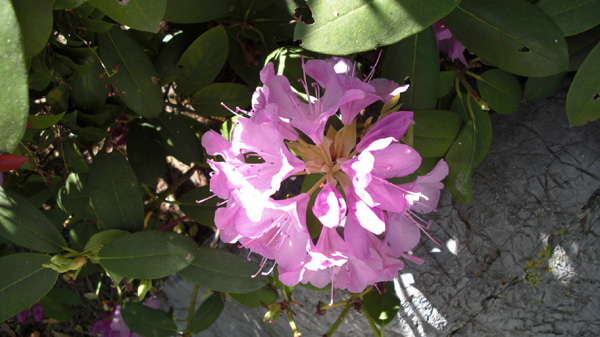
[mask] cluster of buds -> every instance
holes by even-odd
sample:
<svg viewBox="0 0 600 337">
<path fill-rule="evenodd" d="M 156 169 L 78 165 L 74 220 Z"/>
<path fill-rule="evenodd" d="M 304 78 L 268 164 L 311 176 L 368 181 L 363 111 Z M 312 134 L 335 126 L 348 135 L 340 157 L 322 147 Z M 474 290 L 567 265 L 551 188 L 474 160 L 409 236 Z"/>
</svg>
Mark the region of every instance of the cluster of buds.
<svg viewBox="0 0 600 337">
<path fill-rule="evenodd" d="M 227 201 L 226 206 L 217 210 L 214 221 L 224 242 L 240 244 L 263 257 L 261 268 L 270 259 L 277 265 L 280 282 L 289 286 L 309 282 L 320 289 L 327 285 L 357 293 L 378 282 L 392 280 L 404 266 L 402 258 L 419 264 L 424 261 L 410 253 L 430 224 L 419 216 L 435 210 L 449 167 L 442 159 L 429 174 L 396 184 L 397 178 L 411 176 L 421 165 L 421 156 L 401 139 L 412 123 L 413 113 L 409 111 L 395 111 L 394 104 L 406 87 L 385 79 L 359 79 L 354 72 L 354 64 L 344 58 L 332 58 L 327 60 L 310 60 L 303 64 L 305 96 L 294 93 L 287 78 L 276 74 L 270 62 L 260 73 L 263 86 L 255 92 L 251 111 L 238 118 L 229 141 L 215 131 L 206 132 L 201 141 L 208 154 L 215 157 L 208 162 L 213 171 L 210 183 L 211 192 Z M 316 183 L 305 192 L 285 199 L 276 200 L 272 197 L 281 187 L 282 181 L 294 175 L 309 175 Z M 381 100 L 384 104 L 377 121 L 360 113 Z M 319 222 L 317 230 L 307 228 L 307 212 L 312 212 Z M 305 75 L 314 79 L 312 93 Z"/>
</svg>

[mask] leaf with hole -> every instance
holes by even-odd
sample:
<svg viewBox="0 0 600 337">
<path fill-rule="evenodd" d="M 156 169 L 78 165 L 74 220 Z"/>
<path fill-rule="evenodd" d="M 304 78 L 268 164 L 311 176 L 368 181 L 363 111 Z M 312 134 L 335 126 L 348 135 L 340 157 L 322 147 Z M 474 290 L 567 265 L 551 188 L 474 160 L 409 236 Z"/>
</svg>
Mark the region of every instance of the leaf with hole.
<svg viewBox="0 0 600 337">
<path fill-rule="evenodd" d="M 259 266 L 248 261 L 244 258 L 225 251 L 206 247 L 199 247 L 198 254 L 196 258 L 189 267 L 178 272 L 179 275 L 190 282 L 203 288 L 222 292 L 245 293 L 256 290 L 264 286 L 267 282 L 267 278 L 261 275 L 254 276 L 259 270 Z"/>
<path fill-rule="evenodd" d="M 101 265 L 109 271 L 125 277 L 141 279 L 155 279 L 165 277 L 177 272 L 189 266 L 196 256 L 198 247 L 190 238 L 172 232 L 150 231 L 144 231 L 119 237 L 110 242 L 100 249 L 98 256 Z"/>
<path fill-rule="evenodd" d="M 455 37 L 469 50 L 486 61 L 508 72 L 523 76 L 534 77 L 542 77 L 552 75 L 565 70 L 568 66 L 568 58 L 566 42 L 562 33 L 550 18 L 534 5 L 526 1 L 518 0 L 506 0 L 502 1 L 488 0 L 463 0 L 454 11 L 444 18 L 445 23 Z"/>
</svg>

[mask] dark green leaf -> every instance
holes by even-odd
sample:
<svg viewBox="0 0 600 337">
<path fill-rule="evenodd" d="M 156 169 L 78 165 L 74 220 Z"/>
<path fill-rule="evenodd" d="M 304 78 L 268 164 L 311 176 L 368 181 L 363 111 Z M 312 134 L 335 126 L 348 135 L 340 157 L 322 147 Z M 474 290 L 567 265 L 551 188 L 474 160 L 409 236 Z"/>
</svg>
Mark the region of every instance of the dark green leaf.
<svg viewBox="0 0 600 337">
<path fill-rule="evenodd" d="M 454 200 L 463 204 L 467 204 L 471 202 L 473 197 L 472 184 L 472 176 L 474 169 L 474 150 L 475 146 L 474 141 L 474 130 L 472 121 L 468 121 L 461 131 L 458 137 L 445 156 L 445 160 L 449 166 L 449 173 L 445 180 L 445 185 L 451 192 Z"/>
<path fill-rule="evenodd" d="M 438 90 L 437 97 L 442 97 L 447 95 L 451 92 L 455 85 L 455 81 L 457 76 L 457 71 L 443 71 L 439 73 Z"/>
<path fill-rule="evenodd" d="M 307 211 L 306 220 L 307 228 L 312 238 L 314 239 L 318 238 L 320 234 L 322 229 L 322 225 L 320 221 L 314 214 L 312 211 Z M 323 176 L 322 174 L 314 173 L 305 176 L 301 189 L 301 192 L 306 192 L 310 190 Z M 311 210 L 315 202 L 317 196 L 321 189 L 322 188 L 317 188 L 313 194 L 312 194 L 307 207 L 307 210 Z"/>
<path fill-rule="evenodd" d="M 53 270 L 43 267 L 42 264 L 50 262 L 50 256 L 40 254 L 26 253 L 24 254 L 16 254 L 0 257 L 0 270 L 5 271 L 0 276 L 0 313 L 0 321 L 4 321 L 12 317 L 35 303 L 45 295 L 49 291 L 57 280 L 58 273 Z"/>
<path fill-rule="evenodd" d="M 237 107 L 244 108 L 250 106 L 252 94 L 252 90 L 245 85 L 234 83 L 213 83 L 197 91 L 192 97 L 192 105 L 197 112 L 205 116 L 214 117 L 228 117 L 232 115 L 230 111 L 223 107 L 221 102 L 233 110 Z"/>
<path fill-rule="evenodd" d="M 543 100 L 547 98 L 553 94 L 561 88 L 564 82 L 567 72 L 564 72 L 546 77 L 540 78 L 528 78 L 525 84 L 523 93 L 523 97 L 527 102 L 531 103 L 535 103 Z"/>
<path fill-rule="evenodd" d="M 120 237 L 105 245 L 99 252 L 98 257 L 102 266 L 109 271 L 125 277 L 141 279 L 155 279 L 168 276 L 189 266 L 198 252 L 195 243 L 188 237 L 171 232 L 145 231 Z"/>
<path fill-rule="evenodd" d="M 50 127 L 54 125 L 60 121 L 65 114 L 65 112 L 56 115 L 38 116 L 30 115 L 28 119 L 28 122 L 31 127 L 35 129 L 45 129 Z"/>
<path fill-rule="evenodd" d="M 275 50 L 268 55 L 265 60 L 265 63 L 273 62 L 276 74 L 284 76 L 289 80 L 291 86 L 300 92 L 304 93 L 305 91 L 303 84 L 298 81 L 298 79 L 303 79 L 304 73 L 302 62 L 302 56 L 305 62 L 310 59 L 316 58 L 317 54 L 309 52 L 300 48 L 281 47 Z"/>
<path fill-rule="evenodd" d="M 474 124 L 473 129 L 474 127 L 475 146 L 474 150 L 475 156 L 474 167 L 478 166 L 484 159 L 488 151 L 491 144 L 492 134 L 492 130 L 491 121 L 488 112 L 482 109 L 474 100 L 470 95 L 468 98 L 464 95 L 459 96 L 461 97 L 456 97 L 451 107 L 451 111 L 457 112 L 462 116 L 464 121 L 472 121 Z"/>
<path fill-rule="evenodd" d="M 129 36 L 123 31 L 119 27 L 115 26 L 108 32 L 100 35 L 99 42 L 99 52 L 108 71 L 117 71 L 111 78 L 120 95 L 120 99 L 132 110 L 139 115 L 146 117 L 157 117 L 162 110 L 163 104 L 163 95 L 161 89 L 158 85 L 158 75 L 154 67 L 148 57 L 134 39 Z M 133 1 L 128 5 L 133 5 Z"/>
<path fill-rule="evenodd" d="M 89 3 L 106 13 L 110 18 L 119 23 L 141 31 L 156 32 L 165 13 L 167 0 L 130 0 L 122 4 L 118 1 L 94 0 L 89 0 Z"/>
<path fill-rule="evenodd" d="M 387 292 L 378 293 L 377 291 L 371 291 L 363 297 L 363 305 L 362 307 L 366 314 L 376 323 L 381 326 L 386 325 L 394 319 L 400 308 L 400 299 L 392 292 L 393 288 L 393 282 L 387 282 Z"/>
<path fill-rule="evenodd" d="M 229 253 L 225 251 L 206 247 L 199 247 L 198 255 L 189 267 L 178 272 L 178 274 L 190 282 L 203 288 L 223 292 L 245 293 L 256 290 L 264 286 L 267 282 L 267 278 L 261 275 L 253 276 L 259 271 L 259 266 L 246 260 L 245 258 Z"/>
<path fill-rule="evenodd" d="M 72 172 L 67 178 L 64 186 L 60 188 L 57 200 L 59 207 L 69 214 L 87 220 L 94 220 L 97 219 L 91 206 L 90 193 L 88 182 L 88 173 L 78 173 Z"/>
<path fill-rule="evenodd" d="M 570 126 L 575 126 L 582 125 L 600 118 L 600 44 L 599 42 L 589 54 L 579 69 L 574 78 L 568 93 L 566 103 L 567 115 L 569 119 Z"/>
<path fill-rule="evenodd" d="M 394 0 L 377 0 L 365 1 L 361 0 L 341 1 L 326 1 L 308 0 L 314 19 L 314 24 L 297 23 L 294 38 L 302 40 L 302 47 L 309 50 L 328 54 L 345 55 L 365 51 L 392 44 L 423 30 L 452 11 L 459 2 L 454 0 L 438 0 L 424 2 L 420 0 L 405 0 L 401 2 Z"/>
<path fill-rule="evenodd" d="M 455 37 L 468 49 L 486 61 L 508 72 L 523 76 L 536 77 L 542 77 L 552 75 L 565 70 L 568 65 L 568 57 L 566 43 L 562 33 L 550 18 L 534 5 L 528 2 L 520 0 L 507 0 L 503 1 L 487 0 L 463 0 L 454 11 L 443 20 Z"/>
<path fill-rule="evenodd" d="M 477 84 L 481 98 L 488 103 L 490 108 L 502 114 L 511 114 L 515 112 L 520 105 L 522 94 L 522 89 L 517 77 L 511 74 L 498 69 L 492 69 L 486 71 L 480 75 L 480 79 L 477 80 Z"/>
<path fill-rule="evenodd" d="M 155 61 L 155 65 L 158 73 L 159 81 L 159 85 L 165 85 L 174 81 L 177 76 L 177 68 L 176 66 L 181 56 L 187 48 L 194 40 L 194 35 L 186 33 L 181 33 L 171 38 L 161 49 Z"/>
<path fill-rule="evenodd" d="M 158 179 L 164 176 L 167 170 L 166 155 L 160 137 L 159 133 L 154 126 L 139 119 L 135 119 L 131 124 L 127 137 L 127 155 L 130 163 L 140 183 L 142 183 L 152 187 L 156 187 L 158 183 Z"/>
<path fill-rule="evenodd" d="M 212 325 L 216 321 L 220 315 L 224 307 L 224 302 L 220 294 L 213 294 L 203 302 L 200 306 L 196 311 L 193 318 L 191 327 L 190 329 L 192 333 L 197 333 L 206 329 Z"/>
<path fill-rule="evenodd" d="M 71 319 L 73 315 L 72 305 L 81 304 L 82 302 L 80 298 L 73 292 L 67 289 L 61 288 L 52 288 L 48 294 L 41 299 L 40 304 L 42 306 L 44 315 L 59 321 L 65 321 Z"/>
<path fill-rule="evenodd" d="M 268 287 L 264 287 L 257 290 L 247 293 L 242 294 L 230 293 L 229 295 L 237 301 L 244 305 L 248 307 L 258 307 L 271 304 L 277 301 L 278 297 L 277 292 L 273 289 Z"/>
<path fill-rule="evenodd" d="M 52 31 L 53 19 L 52 4 L 53 0 L 17 0 L 12 2 L 21 28 L 24 50 L 26 56 L 34 56 L 44 49 Z M 17 40 L 18 35 L 9 36 L 7 40 Z M 6 17 L 3 13 L 2 18 Z"/>
<path fill-rule="evenodd" d="M 196 39 L 183 54 L 177 65 L 178 69 L 178 75 L 176 79 L 178 93 L 183 96 L 190 96 L 203 87 L 213 82 L 223 66 L 227 58 L 228 50 L 228 40 L 226 32 L 223 26 L 218 26 L 206 32 Z"/>
<path fill-rule="evenodd" d="M 54 10 L 62 10 L 73 9 L 78 7 L 88 1 L 86 0 L 55 0 L 53 7 Z"/>
<path fill-rule="evenodd" d="M 115 229 L 111 229 L 99 232 L 90 237 L 90 238 L 85 245 L 84 250 L 85 251 L 99 250 L 101 248 L 105 245 L 114 240 L 123 236 L 130 234 L 129 232 L 123 230 Z"/>
<path fill-rule="evenodd" d="M 221 200 L 215 197 L 208 199 L 206 199 L 214 195 L 209 189 L 209 186 L 204 186 L 189 191 L 183 194 L 178 200 L 181 204 L 179 206 L 182 212 L 197 222 L 204 225 L 213 227 L 215 226 L 214 219 L 215 213 L 217 209 L 217 205 Z M 202 201 L 199 203 L 196 201 Z"/>
<path fill-rule="evenodd" d="M 64 143 L 61 144 L 62 153 L 62 157 L 65 161 L 67 168 L 71 171 L 78 173 L 88 172 L 89 170 L 87 163 L 85 159 L 79 150 L 76 144 L 72 141 L 67 139 Z"/>
<path fill-rule="evenodd" d="M 46 98 L 46 103 L 55 111 L 64 111 L 68 109 L 68 105 L 69 89 L 67 85 L 64 83 L 60 85 L 53 88 L 47 93 Z"/>
<path fill-rule="evenodd" d="M 102 107 L 105 103 L 109 93 L 109 82 L 104 75 L 104 71 L 98 62 L 96 57 L 92 56 L 86 60 L 86 64 L 90 67 L 88 71 L 83 74 L 77 73 L 70 79 L 72 87 L 72 93 L 69 97 L 70 101 L 75 107 L 86 110 L 96 110 Z"/>
<path fill-rule="evenodd" d="M 152 119 L 152 124 L 156 126 L 161 136 L 163 145 L 167 154 L 171 155 L 183 163 L 188 164 L 195 162 L 199 163 L 203 161 L 203 155 L 202 146 L 200 141 L 194 132 L 184 120 L 179 116 L 171 114 L 163 114 L 157 119 Z"/>
<path fill-rule="evenodd" d="M 534 4 L 544 11 L 557 25 L 566 36 L 574 35 L 580 33 L 600 24 L 600 0 L 540 0 Z"/>
<path fill-rule="evenodd" d="M 268 53 L 265 47 L 257 42 L 251 41 L 243 42 L 237 40 L 234 36 L 229 35 L 228 63 L 240 78 L 249 86 L 255 88 L 259 82 L 259 73 L 262 67 L 264 58 Z"/>
<path fill-rule="evenodd" d="M 121 313 L 123 320 L 129 329 L 137 333 L 147 337 L 163 337 L 174 336 L 177 331 L 177 327 L 171 318 L 163 312 L 146 306 L 140 303 L 134 302 L 126 302 L 123 306 Z"/>
<path fill-rule="evenodd" d="M 12 242 L 18 245 L 34 250 L 45 252 L 58 252 L 63 250 L 67 245 L 65 240 L 61 234 L 45 216 L 26 199 L 20 195 L 6 188 L 0 187 L 0 235 Z"/>
<path fill-rule="evenodd" d="M 390 79 L 402 84 L 410 84 L 406 92 L 402 93 L 399 102 L 403 104 L 402 108 L 405 110 L 422 109 L 431 109 L 435 108 L 437 101 L 439 74 L 439 59 L 436 41 L 433 31 L 430 28 L 404 39 L 397 43 L 388 47 L 382 65 L 382 77 Z"/>
<path fill-rule="evenodd" d="M 568 71 L 576 71 L 581 65 L 587 56 L 600 40 L 600 25 L 589 30 L 577 35 L 568 37 L 566 38 L 568 47 L 569 55 L 569 66 Z"/>
<path fill-rule="evenodd" d="M 169 0 L 168 2 L 164 20 L 177 23 L 201 23 L 223 18 L 227 16 L 231 8 L 238 3 L 234 0 L 205 1 L 201 0 Z"/>
<path fill-rule="evenodd" d="M 419 110 L 414 112 L 414 147 L 422 157 L 440 157 L 444 156 L 454 141 L 460 130 L 463 123 L 462 118 L 457 114 L 451 111 L 435 110 Z"/>
<path fill-rule="evenodd" d="M 69 239 L 69 247 L 76 250 L 80 251 L 84 250 L 86 244 L 92 236 L 98 233 L 98 228 L 95 223 L 88 221 L 83 220 L 78 222 L 75 218 L 70 220 Z M 64 222 L 65 222 L 66 218 L 60 223 L 61 227 Z M 66 214 L 62 210 L 61 213 Z"/>
<path fill-rule="evenodd" d="M 0 151 L 9 153 L 13 152 L 19 142 L 24 134 L 29 110 L 28 87 L 28 80 L 21 36 L 21 29 L 10 0 L 0 0 L 0 16 L 3 22 L 0 31 L 0 49 L 2 52 L 2 60 L 0 63 L 0 76 L 3 80 L 4 87 L 0 94 L 0 104 L 2 107 L 2 113 L 0 113 Z M 26 1 L 23 1 L 23 7 L 27 6 Z"/>
<path fill-rule="evenodd" d="M 123 229 L 131 231 L 141 230 L 143 226 L 144 213 L 143 212 L 143 201 L 141 195 L 141 190 L 139 186 L 134 172 L 124 156 L 115 150 L 110 153 L 101 152 L 98 156 L 95 157 L 91 166 L 88 180 L 91 200 L 94 211 L 103 227 L 107 229 L 110 228 Z"/>
</svg>

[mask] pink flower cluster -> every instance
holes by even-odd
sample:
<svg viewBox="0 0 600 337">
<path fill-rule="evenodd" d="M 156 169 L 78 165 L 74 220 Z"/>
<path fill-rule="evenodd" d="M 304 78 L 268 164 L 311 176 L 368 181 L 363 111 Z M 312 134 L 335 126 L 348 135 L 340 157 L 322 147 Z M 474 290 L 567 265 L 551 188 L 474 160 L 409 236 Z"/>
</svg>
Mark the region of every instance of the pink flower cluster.
<svg viewBox="0 0 600 337">
<path fill-rule="evenodd" d="M 289 286 L 308 282 L 320 288 L 332 283 L 333 287 L 358 292 L 377 282 L 392 280 L 404 266 L 400 257 L 420 264 L 423 260 L 408 253 L 419 241 L 420 233 L 430 225 L 417 215 L 435 210 L 448 168 L 443 160 L 428 174 L 404 184 L 394 184 L 390 179 L 412 175 L 421 163 L 421 157 L 414 149 L 400 141 L 412 122 L 413 113 L 409 111 L 385 112 L 375 124 L 360 115 L 361 123 L 357 123 L 360 112 L 377 101 L 387 102 L 407 88 L 385 79 L 361 80 L 354 75 L 354 65 L 346 59 L 333 58 L 326 60 L 309 60 L 304 66 L 306 99 L 301 99 L 293 91 L 287 78 L 275 74 L 273 64 L 268 64 L 261 72 L 263 87 L 255 92 L 252 109 L 245 118 L 240 116 L 229 141 L 215 131 L 204 133 L 202 143 L 208 154 L 219 160 L 208 160 L 213 171 L 210 183 L 211 191 L 218 197 L 227 201 L 227 206 L 217 210 L 215 219 L 222 241 L 239 244 L 264 257 L 261 266 L 270 259 L 277 265 L 280 281 Z M 313 174 L 319 181 L 307 192 L 281 200 L 273 200 L 272 195 L 280 189 L 282 181 L 293 175 Z M 307 229 L 307 212 L 313 212 L 322 227 L 318 236 Z M 333 118 L 338 118 L 343 126 L 336 128 L 325 124 Z M 314 79 L 312 96 L 306 79 L 306 74 Z M 309 207 L 312 194 L 315 205 Z"/>
</svg>

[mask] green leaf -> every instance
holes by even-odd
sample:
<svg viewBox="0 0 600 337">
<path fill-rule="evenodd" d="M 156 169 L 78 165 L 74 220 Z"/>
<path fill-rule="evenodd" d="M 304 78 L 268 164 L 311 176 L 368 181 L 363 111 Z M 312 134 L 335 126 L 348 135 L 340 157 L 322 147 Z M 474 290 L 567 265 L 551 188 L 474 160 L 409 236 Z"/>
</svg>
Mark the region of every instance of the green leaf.
<svg viewBox="0 0 600 337">
<path fill-rule="evenodd" d="M 28 122 L 30 126 L 34 129 L 45 129 L 50 127 L 54 125 L 60 121 L 66 112 L 62 112 L 62 113 L 55 115 L 39 116 L 29 115 Z"/>
<path fill-rule="evenodd" d="M 444 156 L 454 141 L 460 130 L 463 123 L 462 118 L 457 114 L 451 111 L 435 110 L 418 110 L 414 112 L 414 147 L 422 157 L 440 157 Z"/>
<path fill-rule="evenodd" d="M 52 288 L 48 294 L 41 299 L 40 304 L 42 306 L 44 315 L 59 321 L 65 321 L 71 319 L 73 315 L 73 310 L 72 305 L 82 304 L 80 297 L 70 290 L 62 288 Z"/>
<path fill-rule="evenodd" d="M 20 195 L 4 187 L 0 187 L 0 235 L 12 242 L 18 245 L 34 250 L 45 252 L 60 252 L 67 246 L 66 242 L 62 235 L 46 217 L 26 199 Z"/>
<path fill-rule="evenodd" d="M 233 114 L 223 106 L 221 102 L 233 110 L 237 107 L 246 108 L 250 105 L 253 91 L 245 85 L 234 83 L 213 83 L 197 91 L 192 97 L 192 105 L 197 112 L 205 116 L 214 117 L 228 117 Z"/>
<path fill-rule="evenodd" d="M 70 219 L 69 240 L 69 247 L 76 250 L 80 251 L 84 250 L 85 245 L 92 236 L 98 233 L 98 228 L 95 223 L 90 223 L 90 221 L 79 221 L 76 219 Z M 69 215 L 59 210 L 56 210 L 67 216 L 60 222 L 61 228 L 63 224 L 67 219 Z"/>
<path fill-rule="evenodd" d="M 382 77 L 390 79 L 402 84 L 410 84 L 406 92 L 402 93 L 398 103 L 403 103 L 402 109 L 406 110 L 419 109 L 432 109 L 436 107 L 437 101 L 439 74 L 439 59 L 436 41 L 432 29 L 428 29 L 404 39 L 393 45 L 388 47 L 382 65 Z"/>
<path fill-rule="evenodd" d="M 267 278 L 261 275 L 253 276 L 259 271 L 259 266 L 248 261 L 244 258 L 225 251 L 206 247 L 199 247 L 198 255 L 189 267 L 178 272 L 178 274 L 190 282 L 203 288 L 222 292 L 245 293 L 256 290 L 264 286 L 267 282 Z"/>
<path fill-rule="evenodd" d="M 76 73 L 70 80 L 72 88 L 72 93 L 69 97 L 70 102 L 77 108 L 89 111 L 96 110 L 102 107 L 105 103 L 109 93 L 109 81 L 105 78 L 103 69 L 95 56 L 91 56 L 86 60 L 86 64 L 91 68 L 84 74 Z"/>
<path fill-rule="evenodd" d="M 213 81 L 220 72 L 227 58 L 228 50 L 228 39 L 224 26 L 217 26 L 204 33 L 193 42 L 183 54 L 177 65 L 178 71 L 178 75 L 176 79 L 177 86 L 176 91 L 183 96 L 190 96 L 203 87 L 213 82 Z"/>
<path fill-rule="evenodd" d="M 486 61 L 508 72 L 523 76 L 534 77 L 542 77 L 552 75 L 567 69 L 568 61 L 567 46 L 562 33 L 550 18 L 534 5 L 528 2 L 520 0 L 463 0 L 454 11 L 444 18 L 445 23 L 455 37 L 468 49 Z"/>
<path fill-rule="evenodd" d="M 72 171 L 78 173 L 88 172 L 89 170 L 87 163 L 85 159 L 79 150 L 76 143 L 68 139 L 66 139 L 64 143 L 61 144 L 62 153 L 62 157 L 65 161 L 67 168 Z"/>
<path fill-rule="evenodd" d="M 576 71 L 581 65 L 587 56 L 600 40 L 600 25 L 591 29 L 580 34 L 574 36 L 570 36 L 566 38 L 568 47 L 569 55 L 569 66 L 568 71 Z"/>
<path fill-rule="evenodd" d="M 14 0 L 12 3 L 20 25 L 23 39 L 24 52 L 26 56 L 34 56 L 43 50 L 51 34 L 53 23 L 52 0 Z M 9 40 L 17 39 L 17 35 L 12 35 Z M 5 17 L 3 13 L 3 18 Z"/>
<path fill-rule="evenodd" d="M 117 71 L 111 78 L 116 88 L 120 94 L 120 99 L 132 110 L 139 115 L 150 118 L 158 116 L 162 110 L 164 104 L 162 91 L 158 85 L 158 76 L 156 71 L 150 60 L 136 41 L 119 28 L 115 26 L 105 34 L 101 34 L 99 38 L 99 52 L 108 71 Z M 127 6 L 131 5 L 136 0 L 132 0 Z"/>
<path fill-rule="evenodd" d="M 566 36 L 574 35 L 580 33 L 600 24 L 600 0 L 541 0 L 534 3 L 551 18 Z"/>
<path fill-rule="evenodd" d="M 201 0 L 168 0 L 164 20 L 176 23 L 197 23 L 208 22 L 228 16 L 231 7 L 237 5 L 237 1 L 233 0 L 205 1 Z"/>
<path fill-rule="evenodd" d="M 322 225 L 320 221 L 314 214 L 312 211 L 307 211 L 306 218 L 306 222 L 307 228 L 312 238 L 314 239 L 318 238 L 320 234 L 322 229 Z M 305 176 L 303 183 L 301 187 L 301 192 L 307 192 L 324 176 L 318 173 L 314 173 Z M 307 208 L 307 210 L 311 210 L 314 205 L 317 196 L 321 189 L 319 186 L 313 193 L 310 198 Z"/>
<path fill-rule="evenodd" d="M 94 220 L 97 219 L 91 206 L 90 193 L 88 182 L 88 173 L 78 173 L 72 172 L 67 178 L 64 186 L 60 188 L 57 199 L 59 207 L 69 214 L 87 220 Z"/>
<path fill-rule="evenodd" d="M 123 230 L 115 229 L 109 229 L 92 235 L 84 247 L 84 251 L 98 250 L 110 242 L 116 239 L 126 235 L 131 234 L 128 232 Z"/>
<path fill-rule="evenodd" d="M 142 230 L 144 217 L 143 208 L 143 201 L 141 195 L 141 190 L 139 186 L 134 172 L 124 156 L 115 150 L 108 154 L 103 152 L 97 155 L 94 159 L 90 169 L 88 181 L 91 200 L 94 211 L 103 227 L 107 229 L 109 228 L 124 229 L 130 231 Z"/>
<path fill-rule="evenodd" d="M 492 127 L 490 118 L 488 112 L 482 109 L 474 100 L 470 95 L 467 101 L 467 98 L 464 94 L 459 97 L 455 97 L 450 110 L 459 113 L 465 122 L 471 121 L 474 123 L 473 130 L 474 128 L 475 145 L 474 152 L 475 156 L 474 165 L 476 167 L 482 162 L 486 155 L 491 144 L 492 134 Z"/>
<path fill-rule="evenodd" d="M 599 42 L 589 54 L 577 72 L 570 87 L 567 95 L 566 108 L 570 126 L 575 126 L 582 125 L 600 118 L 600 44 Z"/>
<path fill-rule="evenodd" d="M 23 254 L 16 254 L 0 257 L 0 270 L 4 271 L 0 277 L 0 314 L 0 321 L 4 321 L 12 317 L 35 303 L 48 293 L 56 281 L 59 274 L 53 270 L 45 268 L 41 265 L 50 261 L 50 256 L 39 254 L 25 253 Z"/>
<path fill-rule="evenodd" d="M 55 0 L 53 5 L 53 9 L 56 10 L 62 10 L 73 9 L 78 7 L 88 1 L 86 0 Z"/>
<path fill-rule="evenodd" d="M 224 307 L 224 302 L 220 294 L 213 294 L 204 301 L 196 311 L 194 315 L 190 329 L 192 333 L 197 333 L 206 329 L 212 325 L 216 321 L 220 315 Z"/>
<path fill-rule="evenodd" d="M 183 194 L 178 200 L 180 202 L 179 207 L 183 213 L 200 224 L 208 226 L 215 227 L 214 219 L 217 208 L 217 205 L 221 200 L 215 197 L 208 199 L 206 199 L 214 195 L 209 189 L 209 186 L 204 186 L 199 188 L 193 189 Z M 203 201 L 199 203 L 196 201 Z"/>
<path fill-rule="evenodd" d="M 372 291 L 363 296 L 363 305 L 362 307 L 366 314 L 376 323 L 381 326 L 386 325 L 394 319 L 400 308 L 400 300 L 393 291 L 394 287 L 393 282 L 387 282 L 387 292 L 378 293 L 377 291 Z"/>
<path fill-rule="evenodd" d="M 297 23 L 294 38 L 302 40 L 302 47 L 309 50 L 327 54 L 344 55 L 370 50 L 383 46 L 392 44 L 423 30 L 452 11 L 460 1 L 450 0 L 438 0 L 424 2 L 420 0 L 405 0 L 401 2 L 394 0 L 346 0 L 328 1 L 308 0 L 314 19 L 314 24 Z"/>
<path fill-rule="evenodd" d="M 151 120 L 152 124 L 156 126 L 161 136 L 163 145 L 167 154 L 171 155 L 180 161 L 186 164 L 203 162 L 203 148 L 200 141 L 193 130 L 189 126 L 181 117 L 171 114 L 163 114 L 157 119 Z"/>
<path fill-rule="evenodd" d="M 468 121 L 461 131 L 458 137 L 445 156 L 445 160 L 449 166 L 449 173 L 445 180 L 445 185 L 451 192 L 454 200 L 462 204 L 467 204 L 471 202 L 473 198 L 472 183 L 472 176 L 474 169 L 475 154 L 474 151 L 475 147 L 474 140 L 474 129 L 472 121 Z"/>
<path fill-rule="evenodd" d="M 240 294 L 232 293 L 228 294 L 237 301 L 245 306 L 250 307 L 259 307 L 265 305 L 269 305 L 276 302 L 278 298 L 277 292 L 273 289 L 268 287 L 263 287 L 259 289 L 248 293 Z"/>
<path fill-rule="evenodd" d="M 155 64 L 159 79 L 159 84 L 163 86 L 174 81 L 177 76 L 177 68 L 176 66 L 181 56 L 187 48 L 194 40 L 194 36 L 189 33 L 181 33 L 171 38 L 161 49 L 155 61 Z"/>
<path fill-rule="evenodd" d="M 523 97 L 527 102 L 531 103 L 535 103 L 543 100 L 547 98 L 559 90 L 562 86 L 564 82 L 567 72 L 564 72 L 546 77 L 538 78 L 533 78 L 535 77 L 528 78 L 525 84 L 523 92 Z"/>
<path fill-rule="evenodd" d="M 447 95 L 451 93 L 453 88 L 455 84 L 455 80 L 457 76 L 457 71 L 441 71 L 439 75 L 437 98 L 442 97 Z"/>
<path fill-rule="evenodd" d="M 130 163 L 140 183 L 142 183 L 152 187 L 156 187 L 158 183 L 158 178 L 165 176 L 167 169 L 166 155 L 161 141 L 160 134 L 152 124 L 136 119 L 131 123 L 127 137 L 127 155 Z"/>
<path fill-rule="evenodd" d="M 130 0 L 122 4 L 118 1 L 94 0 L 89 0 L 89 3 L 98 8 L 112 19 L 120 24 L 128 26 L 137 30 L 152 32 L 156 32 L 165 13 L 167 4 L 167 0 Z"/>
<path fill-rule="evenodd" d="M 0 151 L 9 153 L 13 152 L 19 142 L 24 135 L 29 109 L 28 86 L 28 80 L 23 48 L 23 42 L 21 38 L 21 29 L 18 22 L 10 0 L 0 0 L 0 16 L 3 22 L 0 31 L 0 49 L 2 52 L 2 60 L 0 63 L 0 76 L 3 80 L 4 87 L 0 94 L 0 106 L 2 106 L 2 112 L 0 115 Z"/>
<path fill-rule="evenodd" d="M 275 71 L 276 75 L 285 76 L 289 81 L 291 86 L 298 91 L 305 94 L 305 88 L 298 80 L 304 77 L 303 63 L 302 58 L 304 58 L 304 63 L 308 60 L 317 58 L 318 54 L 309 52 L 300 48 L 292 47 L 281 47 L 271 52 L 265 59 L 265 64 L 271 62 L 274 64 Z"/>
<path fill-rule="evenodd" d="M 181 270 L 189 266 L 197 255 L 197 245 L 188 237 L 171 232 L 145 231 L 120 237 L 107 244 L 99 251 L 98 256 L 101 265 L 107 270 L 125 277 L 141 279 L 155 279 L 165 277 Z"/>
<path fill-rule="evenodd" d="M 140 303 L 134 302 L 126 302 L 122 308 L 121 313 L 124 323 L 134 332 L 147 337 L 166 337 L 175 335 L 177 331 L 177 327 L 171 318 L 163 312 L 146 306 Z"/>
<path fill-rule="evenodd" d="M 477 84 L 481 98 L 488 103 L 490 108 L 502 114 L 512 114 L 519 108 L 522 95 L 522 89 L 517 77 L 511 74 L 498 69 L 490 69 L 480 75 L 481 78 L 477 80 Z"/>
</svg>

